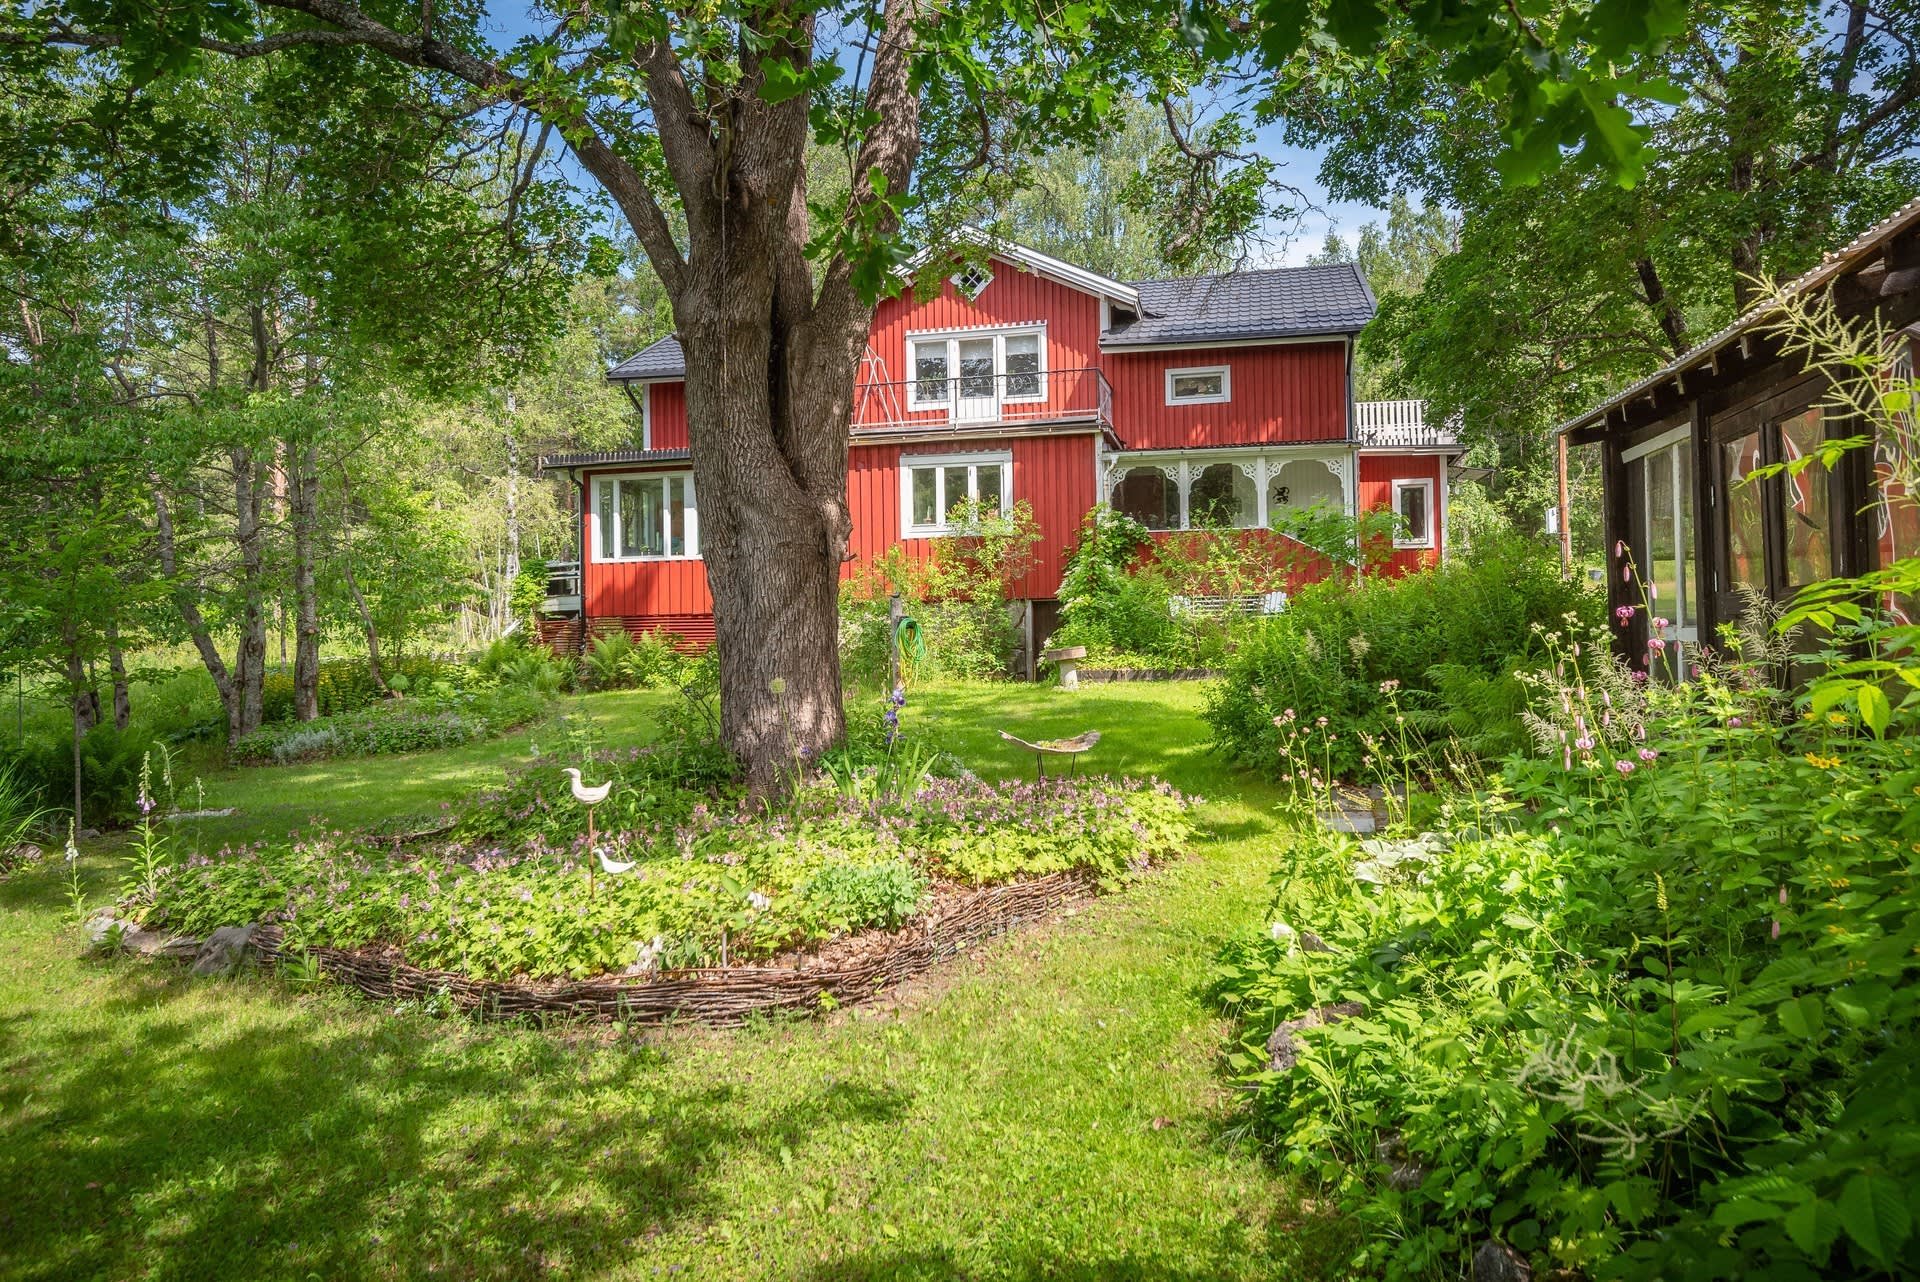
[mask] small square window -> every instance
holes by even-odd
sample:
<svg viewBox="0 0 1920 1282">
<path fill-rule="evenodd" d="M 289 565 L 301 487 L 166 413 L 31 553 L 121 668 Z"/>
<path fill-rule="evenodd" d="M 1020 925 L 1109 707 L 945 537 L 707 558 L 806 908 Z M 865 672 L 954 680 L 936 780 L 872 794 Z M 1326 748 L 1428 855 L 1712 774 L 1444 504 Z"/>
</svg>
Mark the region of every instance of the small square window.
<svg viewBox="0 0 1920 1282">
<path fill-rule="evenodd" d="M 1227 402 L 1230 398 L 1230 374 L 1227 366 L 1185 369 L 1170 369 L 1166 371 L 1166 400 L 1169 405 L 1216 403 Z"/>
<path fill-rule="evenodd" d="M 977 299 L 993 279 L 993 273 L 986 264 L 969 264 L 950 276 L 951 282 L 959 293 L 970 301 Z"/>
</svg>

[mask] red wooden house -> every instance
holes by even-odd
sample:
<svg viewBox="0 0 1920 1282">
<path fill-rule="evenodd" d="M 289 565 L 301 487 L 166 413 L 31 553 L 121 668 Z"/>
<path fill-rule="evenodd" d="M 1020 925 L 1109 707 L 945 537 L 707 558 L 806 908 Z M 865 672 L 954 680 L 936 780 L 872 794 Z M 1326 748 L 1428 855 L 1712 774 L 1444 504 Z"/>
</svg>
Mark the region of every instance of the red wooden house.
<svg viewBox="0 0 1920 1282">
<path fill-rule="evenodd" d="M 1418 402 L 1353 403 L 1353 338 L 1374 314 L 1374 298 L 1355 267 L 1343 264 L 1135 282 L 1113 280 L 1023 247 L 995 242 L 983 262 L 961 265 L 930 299 L 900 296 L 878 307 L 856 387 L 850 426 L 849 493 L 855 557 L 848 574 L 895 544 L 922 554 L 951 533 L 950 512 L 964 498 L 1002 507 L 1028 503 L 1041 535 L 1030 570 L 1013 587 L 1037 641 L 1049 631 L 1064 564 L 1090 508 L 1107 501 L 1160 532 L 1209 523 L 1264 530 L 1282 507 L 1324 503 L 1349 511 L 1392 506 L 1406 519 L 1394 558 L 1402 568 L 1432 562 L 1444 552 L 1448 461 L 1460 451 L 1451 434 L 1421 424 Z M 643 418 L 639 449 L 543 459 L 578 485 L 581 558 L 575 580 L 549 604 L 549 614 L 580 620 L 553 626 L 577 639 L 587 628 L 671 631 L 699 644 L 712 638 L 711 598 L 699 554 L 698 503 L 690 468 L 682 348 L 668 336 L 616 366 L 608 376 L 628 389 Z"/>
</svg>

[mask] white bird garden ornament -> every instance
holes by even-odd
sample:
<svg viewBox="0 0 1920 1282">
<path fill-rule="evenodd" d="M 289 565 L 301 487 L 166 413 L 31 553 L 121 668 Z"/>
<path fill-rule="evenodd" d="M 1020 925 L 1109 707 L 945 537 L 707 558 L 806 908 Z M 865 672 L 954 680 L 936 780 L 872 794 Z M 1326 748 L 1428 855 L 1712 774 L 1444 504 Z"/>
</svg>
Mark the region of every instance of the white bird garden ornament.
<svg viewBox="0 0 1920 1282">
<path fill-rule="evenodd" d="M 612 781 L 596 785 L 584 785 L 579 768 L 567 767 L 562 770 L 570 777 L 572 795 L 588 810 L 588 847 L 603 864 L 607 864 L 609 873 L 626 870 L 614 868 L 599 851 L 595 841 L 594 810 L 611 793 Z M 590 899 L 595 892 L 594 867 L 588 863 Z"/>
<path fill-rule="evenodd" d="M 595 853 L 602 869 L 610 875 L 619 875 L 627 872 L 637 866 L 637 860 L 629 861 L 616 861 L 609 859 L 604 851 L 596 848 Z"/>
</svg>

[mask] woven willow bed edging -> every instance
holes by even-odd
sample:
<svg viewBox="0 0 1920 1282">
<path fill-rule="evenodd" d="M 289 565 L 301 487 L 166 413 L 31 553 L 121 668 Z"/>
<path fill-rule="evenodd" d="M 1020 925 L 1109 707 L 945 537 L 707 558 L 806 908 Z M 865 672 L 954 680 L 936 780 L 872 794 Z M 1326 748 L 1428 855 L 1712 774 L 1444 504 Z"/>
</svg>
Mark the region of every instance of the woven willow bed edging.
<svg viewBox="0 0 1920 1282">
<path fill-rule="evenodd" d="M 860 1003 L 964 950 L 967 946 L 1047 916 L 1068 903 L 1090 897 L 1096 885 L 1090 873 L 1070 870 L 958 893 L 896 932 L 856 937 L 853 943 L 874 941 L 849 962 L 803 959 L 798 965 L 747 965 L 667 971 L 650 978 L 605 977 L 581 981 L 521 982 L 481 980 L 455 972 L 426 970 L 393 958 L 352 950 L 313 948 L 307 953 L 326 976 L 377 999 L 449 997 L 459 1008 L 491 1020 L 547 1015 L 635 1023 L 683 1019 L 724 1026 L 740 1024 L 753 1012 L 779 1010 L 819 1012 L 832 1006 Z M 280 927 L 258 929 L 252 942 L 264 963 L 278 964 L 288 960 Z"/>
</svg>

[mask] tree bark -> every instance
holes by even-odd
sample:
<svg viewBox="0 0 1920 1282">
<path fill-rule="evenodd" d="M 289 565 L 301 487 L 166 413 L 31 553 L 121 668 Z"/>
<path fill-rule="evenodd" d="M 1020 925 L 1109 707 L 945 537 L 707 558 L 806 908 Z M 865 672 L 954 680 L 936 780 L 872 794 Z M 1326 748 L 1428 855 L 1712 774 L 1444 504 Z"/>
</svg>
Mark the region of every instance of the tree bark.
<svg viewBox="0 0 1920 1282">
<path fill-rule="evenodd" d="M 126 731 L 130 721 L 130 694 L 123 652 L 120 645 L 116 619 L 109 617 L 105 627 L 110 672 L 112 676 L 112 698 L 114 723 L 117 730 Z"/>
<path fill-rule="evenodd" d="M 265 608 L 262 581 L 264 562 L 264 535 L 261 518 L 264 484 L 257 461 L 249 448 L 238 445 L 229 450 L 236 505 L 235 533 L 239 559 L 242 604 L 239 639 L 234 670 L 234 700 L 228 709 L 230 744 L 259 729 L 262 721 L 266 653 Z"/>
<path fill-rule="evenodd" d="M 350 533 L 345 528 L 352 511 L 350 480 L 343 464 L 341 471 L 341 483 L 343 502 L 341 549 L 341 562 L 344 581 L 362 621 L 367 647 L 370 679 L 381 698 L 390 698 L 392 693 L 384 678 L 380 655 L 378 632 L 353 570 Z"/>
<path fill-rule="evenodd" d="M 512 621 L 513 601 L 521 566 L 520 555 L 520 526 L 518 508 L 518 446 L 514 417 L 517 409 L 514 395 L 510 390 L 506 397 L 507 429 L 505 435 L 506 457 L 505 498 L 506 552 L 503 574 L 503 607 L 499 611 L 495 626 L 497 632 L 503 632 Z"/>
<path fill-rule="evenodd" d="M 172 595 L 197 651 L 214 682 L 231 727 L 235 722 L 236 692 L 232 676 L 199 609 L 194 588 L 179 579 L 176 541 L 167 498 L 157 475 L 151 478 L 152 496 L 156 517 L 156 544 L 163 573 L 172 584 Z"/>
<path fill-rule="evenodd" d="M 315 574 L 319 479 L 317 449 L 313 444 L 290 445 L 288 455 L 292 465 L 290 484 L 296 643 L 294 665 L 295 715 L 299 721 L 312 721 L 320 715 L 317 700 L 320 627 Z"/>
<path fill-rule="evenodd" d="M 1644 255 L 1635 260 L 1635 269 L 1641 283 L 1643 296 L 1656 318 L 1674 354 L 1684 354 L 1688 348 L 1688 338 L 1684 318 L 1665 287 L 1652 260 Z"/>
</svg>

